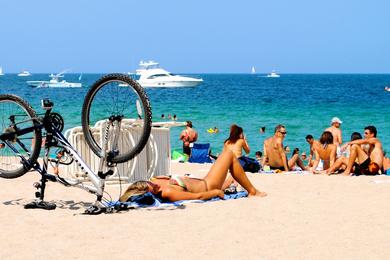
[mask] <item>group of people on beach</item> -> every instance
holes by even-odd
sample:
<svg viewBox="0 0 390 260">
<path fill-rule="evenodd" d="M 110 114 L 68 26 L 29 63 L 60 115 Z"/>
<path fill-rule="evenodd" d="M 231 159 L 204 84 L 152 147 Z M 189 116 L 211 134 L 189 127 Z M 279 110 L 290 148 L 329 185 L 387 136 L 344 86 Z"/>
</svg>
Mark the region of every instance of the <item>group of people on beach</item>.
<svg viewBox="0 0 390 260">
<path fill-rule="evenodd" d="M 319 140 L 315 140 L 312 135 L 307 135 L 306 140 L 310 146 L 310 153 L 307 166 L 304 165 L 301 157 L 296 153 L 288 160 L 283 147 L 283 141 L 287 133 L 286 129 L 282 124 L 275 127 L 274 135 L 264 141 L 264 150 L 263 165 L 269 165 L 271 169 L 285 171 L 293 170 L 297 165 L 303 170 L 308 170 L 314 173 L 319 173 L 330 174 L 341 173 L 344 175 L 362 175 L 360 174 L 373 175 L 385 172 L 389 167 L 389 159 L 385 158 L 381 142 L 377 137 L 377 131 L 376 127 L 371 125 L 364 128 L 364 139 L 359 132 L 352 133 L 350 141 L 343 144 L 340 126 L 343 121 L 336 117 L 331 120 L 331 126 L 323 131 Z M 321 168 L 318 167 L 321 163 Z"/>
<path fill-rule="evenodd" d="M 307 159 L 299 154 L 299 149 L 295 148 L 292 156 L 288 159 L 283 142 L 287 134 L 286 126 L 280 124 L 275 127 L 274 135 L 264 140 L 263 153 L 256 151 L 256 157 L 260 158 L 263 169 L 267 168 L 278 171 L 290 171 L 298 168 L 316 173 L 330 174 L 341 173 L 348 176 L 354 174 L 358 175 L 363 174 L 372 175 L 385 172 L 390 166 L 390 158 L 385 158 L 381 142 L 377 137 L 377 128 L 371 125 L 364 128 L 364 138 L 357 132 L 352 133 L 350 141 L 343 144 L 342 139 L 341 127 L 342 121 L 336 117 L 331 120 L 331 126 L 323 131 L 318 141 L 311 135 L 307 135 L 306 140 L 310 146 L 310 154 Z M 173 201 L 192 199 L 209 199 L 217 196 L 223 198 L 225 189 L 233 185 L 239 184 L 247 191 L 249 196 L 266 196 L 266 193 L 255 188 L 248 178 L 239 160 L 243 155 L 243 151 L 249 155 L 250 149 L 242 127 L 234 124 L 230 129 L 229 137 L 224 142 L 224 147 L 222 152 L 218 157 L 208 173 L 204 178 L 195 178 L 187 176 L 162 176 L 154 177 L 148 181 L 139 181 L 131 185 L 121 197 L 119 201 L 126 201 L 129 197 L 150 192 L 164 200 Z M 198 133 L 192 127 L 192 121 L 186 121 L 186 127 L 179 136 L 183 143 L 183 152 L 190 156 L 191 146 L 198 138 Z M 304 163 L 305 158 L 308 161 L 306 167 Z"/>
</svg>

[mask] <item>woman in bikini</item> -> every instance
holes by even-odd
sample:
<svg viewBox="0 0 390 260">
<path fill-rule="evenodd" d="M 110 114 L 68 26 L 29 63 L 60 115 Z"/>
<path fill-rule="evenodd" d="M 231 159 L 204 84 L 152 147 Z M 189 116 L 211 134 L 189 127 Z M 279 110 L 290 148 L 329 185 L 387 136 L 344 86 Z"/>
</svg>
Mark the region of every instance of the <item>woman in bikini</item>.
<svg viewBox="0 0 390 260">
<path fill-rule="evenodd" d="M 324 131 L 321 136 L 319 142 L 319 144 L 313 145 L 313 148 L 315 160 L 311 169 L 312 173 L 318 173 L 316 169 L 320 161 L 321 159 L 323 163 L 323 170 L 325 170 L 331 167 L 334 163 L 336 159 L 336 155 L 337 147 L 333 142 L 333 136 L 331 132 L 329 131 Z"/>
<path fill-rule="evenodd" d="M 243 128 L 235 124 L 233 124 L 230 129 L 230 133 L 229 138 L 224 141 L 224 150 L 231 150 L 237 158 L 241 157 L 242 155 L 242 150 L 244 150 L 248 155 L 250 151 L 250 150 L 249 146 L 245 137 L 243 133 Z"/>
<path fill-rule="evenodd" d="M 149 181 L 139 181 L 129 186 L 129 187 L 120 198 L 120 202 L 125 202 L 132 196 L 139 195 L 150 192 L 164 200 L 174 202 L 172 201 L 199 199 L 206 200 L 215 197 L 223 198 L 224 196 L 223 188 L 226 186 L 225 181 L 229 169 L 232 176 L 243 188 L 247 190 L 249 196 L 258 196 L 263 197 L 267 195 L 267 194 L 256 189 L 251 183 L 233 152 L 229 150 L 225 150 L 218 158 L 211 168 L 209 172 L 204 178 L 200 179 L 183 176 L 175 176 L 173 177 L 161 176 L 153 178 Z"/>
</svg>

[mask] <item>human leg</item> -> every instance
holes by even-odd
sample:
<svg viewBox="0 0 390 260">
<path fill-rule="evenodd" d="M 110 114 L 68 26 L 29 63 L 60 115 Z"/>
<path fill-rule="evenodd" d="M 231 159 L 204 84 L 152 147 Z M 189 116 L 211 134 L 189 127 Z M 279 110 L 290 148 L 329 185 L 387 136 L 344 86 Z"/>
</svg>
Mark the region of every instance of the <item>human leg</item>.
<svg viewBox="0 0 390 260">
<path fill-rule="evenodd" d="M 299 154 L 294 154 L 290 159 L 288 162 L 288 165 L 289 169 L 293 169 L 294 165 L 296 164 L 303 170 L 307 169 L 306 168 L 303 163 L 299 156 Z"/>
<path fill-rule="evenodd" d="M 359 164 L 363 163 L 366 159 L 367 161 L 368 156 L 362 149 L 359 145 L 358 145 L 355 144 L 351 146 L 350 151 L 350 158 L 349 156 L 347 167 L 343 174 L 346 175 L 351 175 L 352 168 L 354 164 L 356 159 L 357 159 Z"/>
<path fill-rule="evenodd" d="M 342 156 L 341 155 L 333 164 L 333 165 L 323 172 L 329 175 L 333 173 L 338 170 L 344 165 L 346 166 L 348 163 L 348 159 L 346 157 Z"/>
<path fill-rule="evenodd" d="M 206 180 L 209 190 L 214 189 L 221 189 L 226 180 L 227 172 L 230 168 L 231 176 L 246 190 L 247 190 L 249 195 L 254 195 L 265 196 L 266 193 L 258 191 L 251 183 L 236 157 L 230 150 L 226 150 L 219 156 L 217 160 L 212 167 L 207 175 L 204 179 Z"/>
</svg>

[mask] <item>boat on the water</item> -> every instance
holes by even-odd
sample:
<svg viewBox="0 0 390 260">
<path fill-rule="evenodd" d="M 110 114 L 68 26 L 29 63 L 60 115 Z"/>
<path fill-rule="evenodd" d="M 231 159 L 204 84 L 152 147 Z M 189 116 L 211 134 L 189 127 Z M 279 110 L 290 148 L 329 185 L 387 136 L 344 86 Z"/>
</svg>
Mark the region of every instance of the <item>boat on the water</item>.
<svg viewBox="0 0 390 260">
<path fill-rule="evenodd" d="M 62 80 L 60 82 L 60 78 L 64 77 L 66 70 L 56 74 L 51 74 L 48 76 L 52 78 L 48 81 L 28 81 L 26 82 L 29 86 L 43 88 L 47 87 L 50 88 L 77 88 L 82 87 L 82 84 L 80 83 L 66 82 L 68 81 Z"/>
<path fill-rule="evenodd" d="M 17 76 L 22 77 L 31 76 L 31 73 L 30 72 L 26 70 L 22 70 Z"/>
<path fill-rule="evenodd" d="M 138 82 L 142 87 L 194 87 L 202 83 L 203 79 L 194 78 L 180 75 L 175 75 L 161 68 L 157 62 L 153 61 L 146 61 L 148 62 L 141 61 L 139 64 L 140 68 L 136 70 L 136 75 L 140 76 L 139 77 Z"/>
<path fill-rule="evenodd" d="M 255 67 L 253 65 L 251 69 L 251 74 L 255 74 L 256 72 Z"/>
<path fill-rule="evenodd" d="M 390 86 L 387 86 L 383 89 L 386 89 L 384 90 L 390 92 Z"/>
<path fill-rule="evenodd" d="M 1 68 L 0 66 L 0 76 L 4 75 L 3 70 L 2 66 Z"/>
<path fill-rule="evenodd" d="M 266 76 L 267 77 L 274 78 L 278 78 L 281 76 L 274 71 L 271 72 L 271 73 Z"/>
</svg>

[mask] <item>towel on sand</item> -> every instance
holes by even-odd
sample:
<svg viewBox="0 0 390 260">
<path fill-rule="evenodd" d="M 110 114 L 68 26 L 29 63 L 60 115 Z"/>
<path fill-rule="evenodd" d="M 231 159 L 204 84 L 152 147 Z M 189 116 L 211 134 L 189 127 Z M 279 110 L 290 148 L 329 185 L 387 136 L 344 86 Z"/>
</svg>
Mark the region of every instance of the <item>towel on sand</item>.
<svg viewBox="0 0 390 260">
<path fill-rule="evenodd" d="M 218 197 L 213 198 L 209 200 L 184 200 L 173 202 L 163 202 L 158 198 L 151 193 L 149 192 L 139 196 L 132 197 L 130 201 L 123 203 L 116 201 L 108 202 L 106 206 L 111 207 L 121 206 L 127 208 L 153 207 L 163 208 L 172 207 L 178 207 L 183 205 L 187 203 L 202 203 L 212 201 L 217 201 L 222 199 Z M 245 191 L 241 191 L 236 193 L 227 195 L 224 196 L 224 200 L 233 199 L 243 198 L 248 196 L 248 193 Z"/>
</svg>

